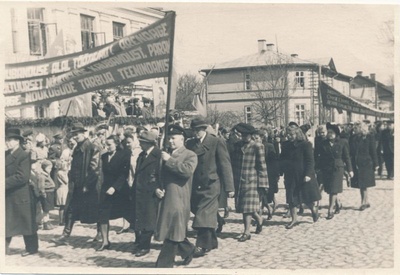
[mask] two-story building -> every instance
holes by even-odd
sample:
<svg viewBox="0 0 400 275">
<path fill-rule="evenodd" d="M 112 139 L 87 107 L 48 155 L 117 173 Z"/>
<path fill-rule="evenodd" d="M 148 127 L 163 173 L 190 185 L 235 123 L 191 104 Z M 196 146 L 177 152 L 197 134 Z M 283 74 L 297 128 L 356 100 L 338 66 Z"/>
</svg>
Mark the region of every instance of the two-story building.
<svg viewBox="0 0 400 275">
<path fill-rule="evenodd" d="M 103 3 L 80 4 L 68 3 L 46 3 L 46 5 L 37 3 L 9 3 L 6 10 L 2 13 L 8 23 L 4 27 L 5 40 L 4 51 L 5 63 L 16 63 L 36 60 L 78 52 L 82 51 L 115 41 L 125 36 L 135 32 L 164 17 L 165 13 L 157 9 L 147 8 L 125 8 L 122 3 L 118 8 L 115 4 Z M 7 112 L 7 116 L 18 117 L 54 117 L 63 114 L 59 101 L 48 104 L 44 104 Z M 152 79 L 131 84 L 145 88 L 141 89 L 132 90 L 131 96 L 139 97 L 144 96 L 152 98 L 153 94 L 158 98 L 161 91 L 167 90 L 164 79 Z M 90 94 L 80 96 L 84 102 L 91 101 Z"/>
<path fill-rule="evenodd" d="M 376 74 L 372 73 L 368 76 L 364 76 L 362 71 L 358 71 L 356 75 L 351 82 L 351 96 L 361 102 L 373 108 L 378 109 L 384 111 L 394 111 L 394 91 L 393 86 L 387 86 L 380 82 L 376 80 Z M 356 119 L 362 119 L 366 118 L 371 119 L 375 118 L 371 116 L 357 115 Z"/>
<path fill-rule="evenodd" d="M 212 106 L 216 105 L 219 111 L 235 111 L 242 112 L 245 121 L 256 123 L 270 123 L 277 126 L 286 125 L 290 120 L 302 124 L 308 122 L 315 124 L 322 123 L 326 121 L 335 121 L 339 123 L 344 123 L 351 119 L 349 114 L 345 111 L 340 113 L 335 109 L 322 107 L 318 84 L 323 81 L 338 91 L 348 96 L 350 92 L 350 85 L 351 77 L 338 72 L 332 58 L 313 60 L 305 60 L 300 58 L 295 54 L 288 55 L 277 51 L 273 44 L 266 44 L 266 40 L 259 40 L 257 53 L 219 64 L 201 70 L 207 77 L 208 104 Z"/>
</svg>

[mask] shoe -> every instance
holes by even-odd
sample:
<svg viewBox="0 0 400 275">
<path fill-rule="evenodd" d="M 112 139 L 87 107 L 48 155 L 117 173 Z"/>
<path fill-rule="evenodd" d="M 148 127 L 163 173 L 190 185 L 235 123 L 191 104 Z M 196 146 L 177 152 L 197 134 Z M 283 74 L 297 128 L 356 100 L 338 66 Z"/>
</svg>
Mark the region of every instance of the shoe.
<svg viewBox="0 0 400 275">
<path fill-rule="evenodd" d="M 242 234 L 242 236 L 237 240 L 240 242 L 244 242 L 251 239 L 251 235 L 249 234 Z"/>
<path fill-rule="evenodd" d="M 370 208 L 370 204 L 368 202 L 366 205 L 366 208 Z"/>
<path fill-rule="evenodd" d="M 25 251 L 21 253 L 22 258 L 23 257 L 29 256 L 35 254 L 39 253 L 38 252 L 38 251 L 31 252 Z"/>
<path fill-rule="evenodd" d="M 342 208 L 342 204 L 338 205 L 340 206 L 336 205 L 335 209 L 334 214 L 339 214 Z"/>
<path fill-rule="evenodd" d="M 193 254 L 194 259 L 195 258 L 202 257 L 206 254 L 207 250 L 203 248 L 199 247 L 195 247 Z"/>
<path fill-rule="evenodd" d="M 223 228 L 223 224 L 224 226 L 226 222 L 224 220 L 222 223 L 218 223 L 218 226 L 216 230 L 216 233 L 221 233 Z"/>
<path fill-rule="evenodd" d="M 285 228 L 289 230 L 290 228 L 291 230 L 294 226 L 298 225 L 297 221 L 293 221 L 295 222 L 292 222 L 286 225 Z"/>
<path fill-rule="evenodd" d="M 45 222 L 43 225 L 43 230 L 50 230 L 54 229 L 54 226 L 49 222 Z"/>
<path fill-rule="evenodd" d="M 318 221 L 319 217 L 319 214 L 318 207 L 314 207 L 314 212 L 312 214 L 313 221 L 314 223 Z"/>
<path fill-rule="evenodd" d="M 96 237 L 91 241 L 95 243 L 98 242 L 102 242 L 103 241 L 101 237 L 96 236 Z"/>
<path fill-rule="evenodd" d="M 182 263 L 182 265 L 189 265 L 191 262 L 193 258 L 193 254 L 195 253 L 192 253 L 184 259 Z"/>
<path fill-rule="evenodd" d="M 262 231 L 262 223 L 258 225 L 257 224 L 256 233 L 256 234 L 260 234 Z"/>
<path fill-rule="evenodd" d="M 362 205 L 359 209 L 360 211 L 364 211 L 367 207 L 367 205 Z"/>
<path fill-rule="evenodd" d="M 56 244 L 57 245 L 68 245 L 68 237 L 70 236 L 62 235 L 60 237 L 54 238 L 50 240 L 52 242 Z"/>
<path fill-rule="evenodd" d="M 135 254 L 136 257 L 141 257 L 149 253 L 150 251 L 150 249 L 142 249 L 137 252 Z"/>
<path fill-rule="evenodd" d="M 328 213 L 328 216 L 325 218 L 328 220 L 332 219 L 334 217 L 334 213 Z"/>
<path fill-rule="evenodd" d="M 290 210 L 288 210 L 283 216 L 283 218 L 287 218 L 291 217 L 290 212 Z"/>
<path fill-rule="evenodd" d="M 99 248 L 95 251 L 100 252 L 106 250 L 106 249 L 109 250 L 111 246 L 111 243 L 110 242 L 106 245 L 103 244 L 100 248 Z"/>
<path fill-rule="evenodd" d="M 126 229 L 123 228 L 115 233 L 120 234 L 129 232 L 129 228 L 124 228 Z"/>
<path fill-rule="evenodd" d="M 229 207 L 226 207 L 224 211 L 224 218 L 228 218 L 229 216 Z"/>
<path fill-rule="evenodd" d="M 65 223 L 61 222 L 60 221 L 59 226 L 65 226 Z"/>
<path fill-rule="evenodd" d="M 303 214 L 304 212 L 304 208 L 302 207 L 300 207 L 298 213 L 299 214 Z"/>
</svg>

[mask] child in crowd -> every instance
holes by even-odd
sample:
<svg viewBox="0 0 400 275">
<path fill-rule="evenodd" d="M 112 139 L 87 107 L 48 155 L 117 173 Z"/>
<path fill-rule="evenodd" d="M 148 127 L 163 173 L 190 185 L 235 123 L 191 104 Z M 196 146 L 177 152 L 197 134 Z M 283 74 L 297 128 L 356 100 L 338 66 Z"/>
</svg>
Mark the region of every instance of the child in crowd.
<svg viewBox="0 0 400 275">
<path fill-rule="evenodd" d="M 54 210 L 55 192 L 55 184 L 50 175 L 53 166 L 50 160 L 43 160 L 41 164 L 42 171 L 37 174 L 38 179 L 39 199 L 42 209 L 43 213 L 42 217 L 43 227 L 44 230 L 49 230 L 54 229 L 52 225 L 49 221 L 49 211 Z"/>
</svg>

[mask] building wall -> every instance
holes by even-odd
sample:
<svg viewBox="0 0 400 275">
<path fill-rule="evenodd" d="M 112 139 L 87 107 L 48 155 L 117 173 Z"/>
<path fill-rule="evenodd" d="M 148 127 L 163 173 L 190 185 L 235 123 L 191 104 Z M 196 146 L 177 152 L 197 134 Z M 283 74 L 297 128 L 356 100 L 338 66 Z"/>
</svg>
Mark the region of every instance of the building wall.
<svg viewBox="0 0 400 275">
<path fill-rule="evenodd" d="M 69 4 L 56 4 L 46 3 L 46 5 L 40 6 L 36 3 L 29 5 L 11 5 L 8 11 L 3 13 L 6 17 L 7 23 L 5 33 L 8 43 L 5 43 L 5 63 L 14 63 L 37 60 L 45 58 L 50 56 L 36 56 L 30 54 L 27 11 L 29 7 L 43 8 L 43 22 L 48 24 L 46 37 L 48 42 L 47 47 L 49 49 L 56 38 L 57 34 L 63 37 L 63 54 L 67 54 L 82 51 L 81 26 L 81 14 L 90 16 L 94 18 L 93 32 L 105 34 L 96 36 L 101 38 L 97 46 L 113 41 L 113 22 L 125 24 L 124 29 L 124 36 L 133 33 L 163 17 L 164 13 L 148 9 L 129 9 L 121 8 L 99 4 L 88 6 Z M 6 113 L 9 116 L 35 117 L 35 108 L 34 106 Z M 45 115 L 49 117 L 54 117 L 59 115 L 59 110 L 58 106 L 55 102 L 45 107 Z M 154 80 L 149 80 L 148 85 L 153 85 Z M 55 26 L 51 23 L 55 23 L 57 27 L 57 33 Z"/>
</svg>

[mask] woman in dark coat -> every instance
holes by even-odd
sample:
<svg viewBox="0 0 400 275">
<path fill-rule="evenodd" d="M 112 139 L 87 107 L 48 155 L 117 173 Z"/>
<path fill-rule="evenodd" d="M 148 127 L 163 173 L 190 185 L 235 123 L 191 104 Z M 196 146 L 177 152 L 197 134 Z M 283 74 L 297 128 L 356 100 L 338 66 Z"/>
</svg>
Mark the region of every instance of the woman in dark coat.
<svg viewBox="0 0 400 275">
<path fill-rule="evenodd" d="M 286 227 L 286 229 L 292 229 L 297 223 L 297 208 L 301 203 L 305 203 L 310 209 L 312 213 L 313 221 L 315 222 L 319 219 L 318 208 L 313 207 L 315 202 L 321 199 L 315 175 L 313 153 L 311 143 L 307 141 L 301 129 L 295 125 L 287 126 L 287 131 L 288 141 L 285 141 L 282 145 L 282 152 L 280 158 L 280 164 L 281 170 L 284 174 L 284 180 L 286 192 L 286 199 L 289 207 L 292 220 Z"/>
<path fill-rule="evenodd" d="M 119 139 L 116 135 L 112 135 L 107 138 L 106 142 L 107 152 L 103 154 L 101 158 L 102 160 L 103 182 L 100 195 L 99 221 L 103 241 L 101 247 L 96 251 L 102 251 L 110 248 L 110 244 L 108 236 L 109 228 L 109 220 L 128 216 L 127 210 L 129 203 L 129 196 L 125 192 L 121 192 L 124 186 L 128 184 L 127 181 L 129 173 L 130 163 L 130 152 L 121 148 Z"/>
<path fill-rule="evenodd" d="M 354 176 L 351 181 L 351 187 L 360 189 L 361 199 L 361 203 L 360 212 L 370 207 L 368 200 L 367 188 L 375 186 L 375 174 L 374 172 L 377 166 L 377 160 L 374 136 L 370 134 L 368 129 L 368 125 L 363 122 L 355 124 L 354 131 L 354 135 L 351 136 L 349 141 L 350 147 L 350 153 L 352 165 L 353 166 Z"/>
<path fill-rule="evenodd" d="M 346 163 L 346 168 L 351 178 L 353 175 L 347 141 L 340 138 L 340 131 L 339 126 L 328 123 L 326 126 L 327 130 L 327 138 L 320 143 L 319 148 L 319 153 L 316 159 L 322 172 L 322 179 L 325 192 L 329 194 L 329 206 L 327 219 L 332 219 L 334 216 L 334 207 L 336 206 L 335 214 L 339 213 L 342 206 L 337 199 L 337 195 L 343 191 L 343 177 L 345 169 L 345 165 Z"/>
<path fill-rule="evenodd" d="M 10 243 L 13 236 L 23 235 L 26 251 L 22 253 L 22 256 L 27 256 L 38 252 L 38 245 L 37 226 L 35 221 L 36 215 L 35 200 L 33 192 L 29 185 L 29 181 L 31 170 L 31 163 L 29 153 L 24 151 L 19 145 L 23 140 L 19 129 L 8 129 L 5 134 L 6 142 L 5 171 L 5 201 L 6 216 L 5 220 L 6 226 L 6 254 L 10 254 L 9 247 Z"/>
</svg>

